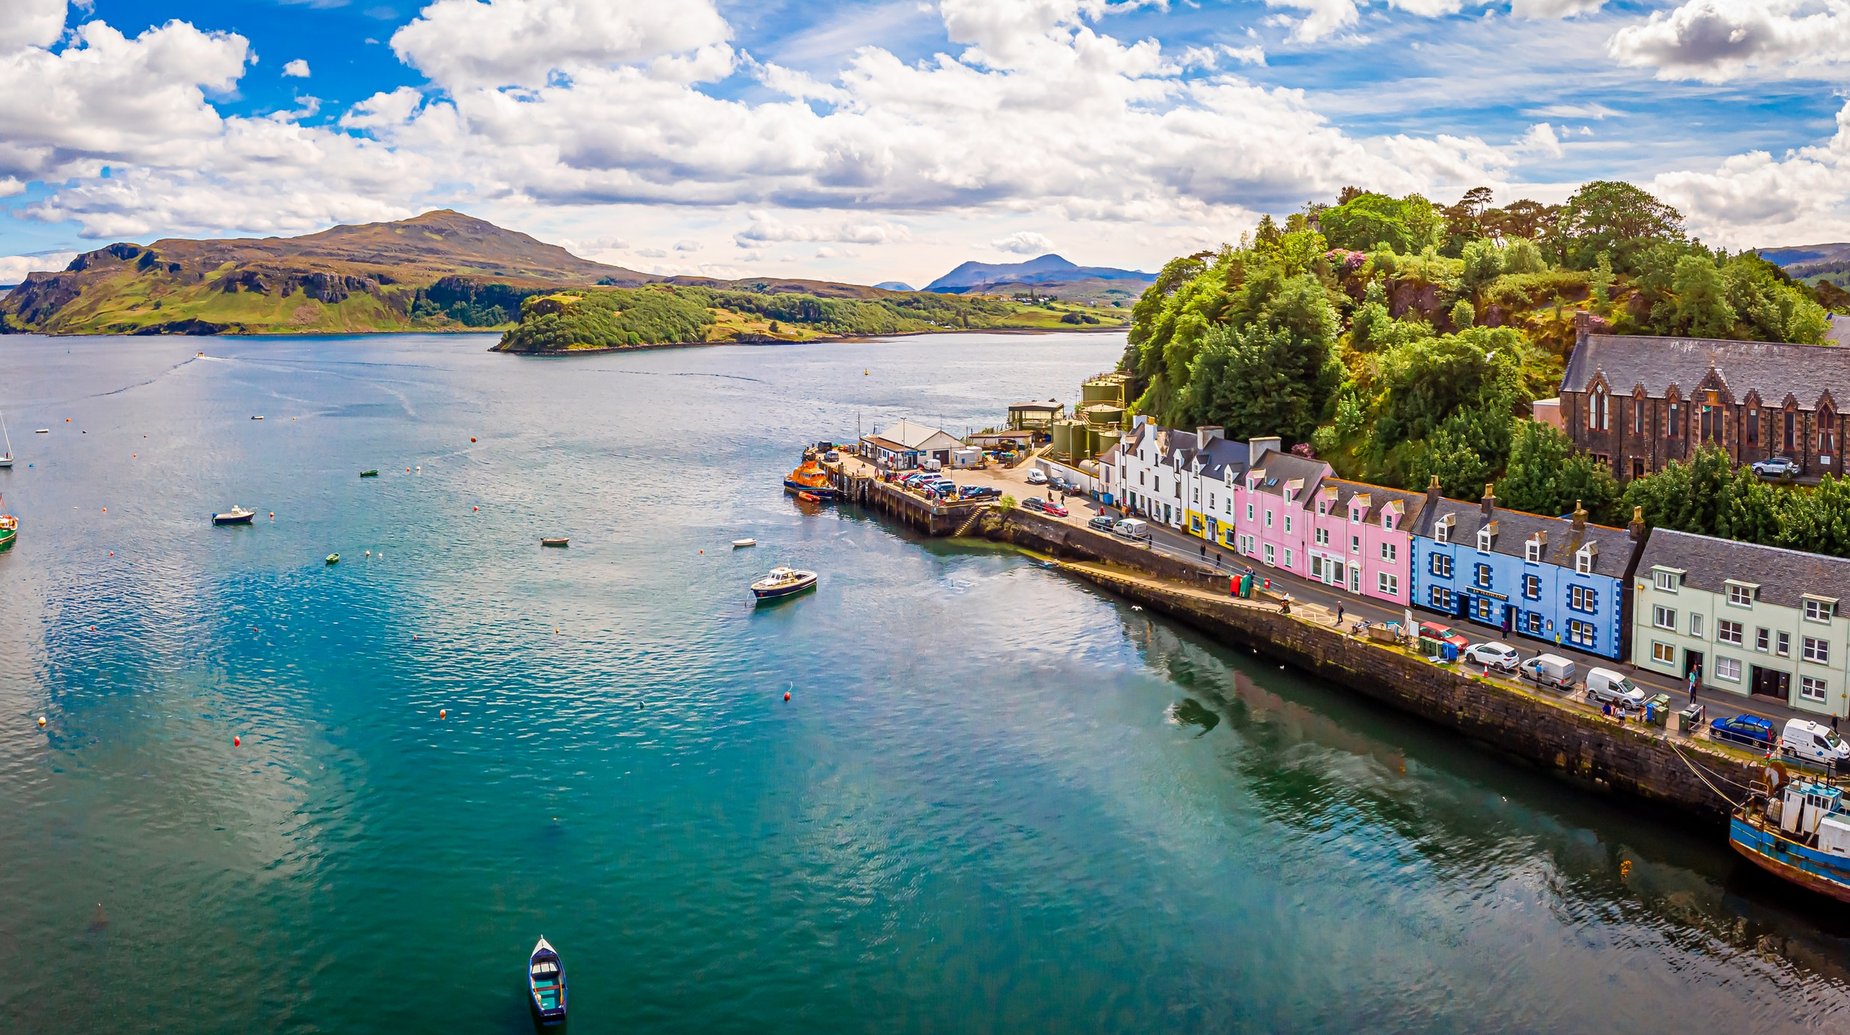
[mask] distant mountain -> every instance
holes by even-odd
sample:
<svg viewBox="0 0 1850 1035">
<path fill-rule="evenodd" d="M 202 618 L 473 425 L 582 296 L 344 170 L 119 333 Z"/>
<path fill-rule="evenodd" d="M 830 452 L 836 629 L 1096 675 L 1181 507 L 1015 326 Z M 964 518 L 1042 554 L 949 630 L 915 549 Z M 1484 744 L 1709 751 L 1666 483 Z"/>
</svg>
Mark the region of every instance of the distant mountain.
<svg viewBox="0 0 1850 1035">
<path fill-rule="evenodd" d="M 163 239 L 146 246 L 122 242 L 78 256 L 62 273 L 32 273 L 0 302 L 0 330 L 56 333 L 249 333 L 354 332 L 506 326 L 517 320 L 520 300 L 537 292 L 572 285 L 635 286 L 662 278 L 577 257 L 565 249 L 454 211 L 439 210 L 401 221 L 342 226 L 296 238 L 205 240 Z"/>
<path fill-rule="evenodd" d="M 912 292 L 917 290 L 904 282 L 892 281 L 887 281 L 874 285 L 876 289 L 884 290 L 906 292 Z"/>
<path fill-rule="evenodd" d="M 1107 267 L 1082 267 L 1054 253 L 1018 263 L 996 263 L 966 262 L 926 286 L 925 291 L 947 293 L 1028 294 L 1099 303 L 1129 303 L 1154 281 L 1154 275 L 1138 271 Z"/>
<path fill-rule="evenodd" d="M 1779 266 L 1794 279 L 1821 289 L 1827 297 L 1820 298 L 1828 305 L 1840 306 L 1844 301 L 1840 292 L 1832 292 L 1821 287 L 1827 282 L 1837 289 L 1850 289 L 1850 242 L 1806 246 L 1760 249 L 1758 255 Z"/>
</svg>

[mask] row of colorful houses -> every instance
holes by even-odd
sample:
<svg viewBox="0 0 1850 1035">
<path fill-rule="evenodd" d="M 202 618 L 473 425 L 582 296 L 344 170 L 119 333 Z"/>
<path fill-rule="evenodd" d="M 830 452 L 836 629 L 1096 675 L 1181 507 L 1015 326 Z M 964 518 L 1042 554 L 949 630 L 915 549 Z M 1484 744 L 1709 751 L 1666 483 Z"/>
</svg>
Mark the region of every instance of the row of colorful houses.
<svg viewBox="0 0 1850 1035">
<path fill-rule="evenodd" d="M 1326 463 L 1284 451 L 1278 438 L 1229 441 L 1220 428 L 1170 429 L 1137 417 L 1131 432 L 1101 460 L 1100 483 L 1107 501 L 1211 544 L 1216 556 L 1232 555 L 1259 568 L 1290 573 L 1365 599 L 1436 613 L 1453 622 L 1567 648 L 1681 678 L 1696 670 L 1702 685 L 1740 694 L 1774 696 L 1799 709 L 1843 716 L 1850 701 L 1850 613 L 1842 613 L 1830 587 L 1850 584 L 1850 561 L 1672 532 L 1649 533 L 1636 511 L 1627 529 L 1593 524 L 1582 509 L 1563 516 L 1536 515 L 1499 506 L 1492 485 L 1477 502 L 1449 499 L 1434 484 L 1419 494 L 1337 478 Z"/>
</svg>

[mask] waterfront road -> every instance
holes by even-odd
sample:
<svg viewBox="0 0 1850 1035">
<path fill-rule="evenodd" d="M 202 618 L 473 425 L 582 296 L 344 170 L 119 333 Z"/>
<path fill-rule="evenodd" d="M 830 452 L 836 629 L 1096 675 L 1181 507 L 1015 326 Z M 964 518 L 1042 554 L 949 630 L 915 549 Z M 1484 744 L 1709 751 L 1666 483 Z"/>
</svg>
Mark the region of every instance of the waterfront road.
<svg viewBox="0 0 1850 1035">
<path fill-rule="evenodd" d="M 1375 624 L 1402 621 L 1404 609 L 1361 598 L 1265 565 L 1151 520 L 1152 541 L 1149 548 L 1197 566 L 1206 572 L 1227 576 L 1251 566 L 1261 578 L 1270 579 L 1273 590 L 1291 595 L 1294 613 L 1325 616 L 1334 624 L 1337 605 L 1343 608 L 1345 626 L 1361 618 Z M 1475 642 L 1486 639 L 1506 642 L 1527 657 L 1546 651 L 1574 660 L 1583 674 L 1590 667 L 1606 667 L 1624 672 L 1648 694 L 1669 693 L 1675 710 L 1688 703 L 1687 683 L 1625 663 L 1516 635 L 1498 637 L 1470 623 L 1413 608 L 1414 620 L 1448 623 Z M 1721 716 L 1748 713 L 1767 718 L 1778 728 L 1789 718 L 1829 719 L 1793 708 L 1776 699 L 1738 694 L 1705 684 L 1698 689 L 1698 701 L 1706 707 L 1705 722 Z M 1019 500 L 1035 497 L 1060 499 L 1060 493 L 1027 483 L 1028 464 L 1011 469 L 946 471 L 959 484 L 989 485 Z M 1063 499 L 1069 515 L 1061 520 L 1084 528 L 1089 518 L 1102 514 L 1116 518 L 1127 516 L 1125 511 L 1076 494 Z"/>
</svg>

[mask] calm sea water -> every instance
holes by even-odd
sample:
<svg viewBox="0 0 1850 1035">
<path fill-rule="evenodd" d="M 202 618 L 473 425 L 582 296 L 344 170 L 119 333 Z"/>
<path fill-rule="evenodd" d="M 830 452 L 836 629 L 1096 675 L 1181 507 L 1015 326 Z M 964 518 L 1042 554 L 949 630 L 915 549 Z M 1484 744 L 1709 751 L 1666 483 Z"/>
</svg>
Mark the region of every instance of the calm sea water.
<svg viewBox="0 0 1850 1035">
<path fill-rule="evenodd" d="M 778 490 L 798 444 L 910 415 L 958 430 L 992 422 L 1010 400 L 1061 395 L 1116 360 L 1122 337 L 1052 335 L 669 351 L 545 361 L 488 355 L 484 337 L 260 340 L 5 340 L 0 397 L 20 461 L 0 489 L 26 527 L 0 571 L 0 1024 L 3 1032 L 508 1031 L 525 1030 L 524 955 L 542 932 L 567 956 L 575 1032 L 1842 1031 L 1850 1027 L 1850 919 L 1746 871 L 1712 832 L 1661 826 L 1640 806 L 1603 801 L 1100 595 L 1018 555 L 978 545 L 923 541 L 852 510 L 803 515 Z M 754 610 L 745 584 L 783 561 L 821 571 L 819 593 Z M 254 528 L 213 529 L 206 518 L 237 502 L 260 512 Z M 571 549 L 540 551 L 538 537 L 562 533 Z"/>
</svg>

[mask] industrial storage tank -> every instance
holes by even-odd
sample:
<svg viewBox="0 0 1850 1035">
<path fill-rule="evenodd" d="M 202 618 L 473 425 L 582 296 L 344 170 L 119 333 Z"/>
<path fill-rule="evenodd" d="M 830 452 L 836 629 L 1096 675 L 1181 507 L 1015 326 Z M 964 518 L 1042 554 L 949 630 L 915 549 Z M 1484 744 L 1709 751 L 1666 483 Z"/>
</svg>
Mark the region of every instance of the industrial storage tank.
<svg viewBox="0 0 1850 1035">
<path fill-rule="evenodd" d="M 1083 426 L 1071 421 L 1059 421 L 1052 424 L 1052 452 L 1057 455 L 1072 456 L 1075 448 L 1075 429 L 1079 429 L 1083 435 Z M 1079 448 L 1084 449 L 1085 442 L 1079 442 Z"/>
</svg>

